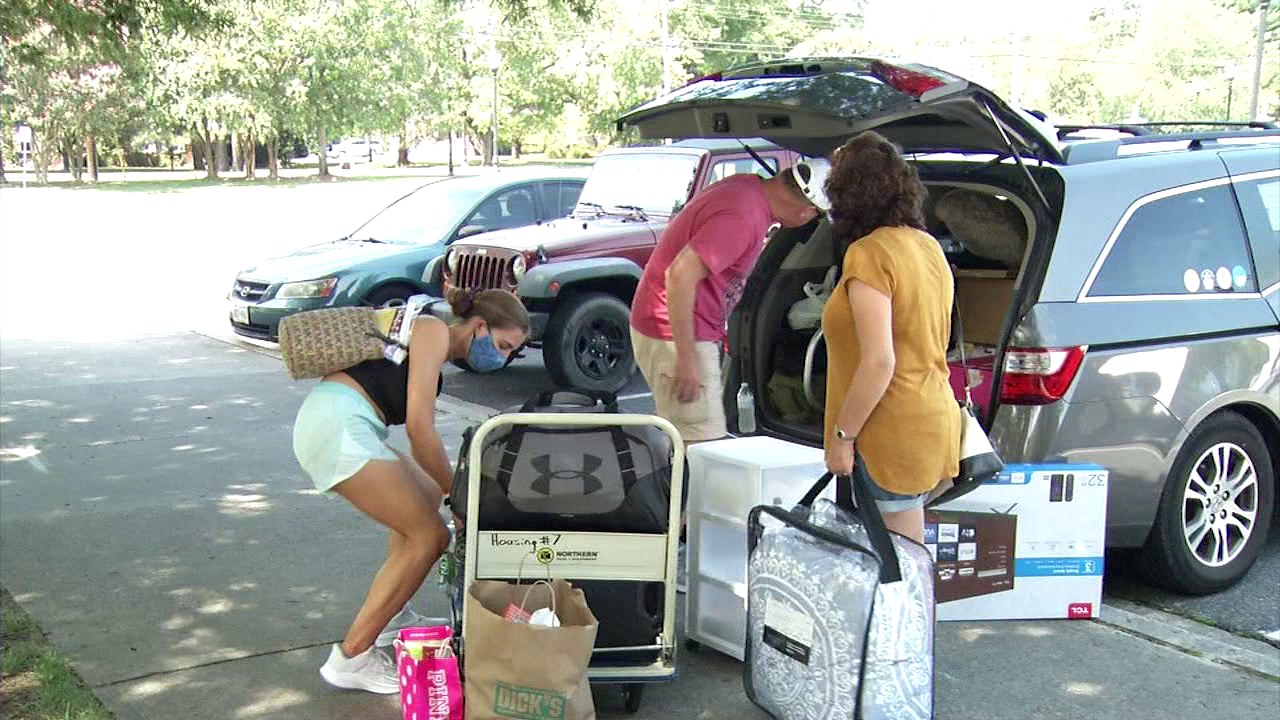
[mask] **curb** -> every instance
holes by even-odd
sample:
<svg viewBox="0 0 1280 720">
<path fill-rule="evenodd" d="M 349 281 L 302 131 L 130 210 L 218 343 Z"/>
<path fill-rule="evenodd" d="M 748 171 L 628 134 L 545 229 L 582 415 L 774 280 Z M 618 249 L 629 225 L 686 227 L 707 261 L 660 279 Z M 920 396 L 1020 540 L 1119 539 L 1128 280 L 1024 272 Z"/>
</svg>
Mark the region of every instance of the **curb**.
<svg viewBox="0 0 1280 720">
<path fill-rule="evenodd" d="M 193 328 L 189 331 L 195 334 L 206 338 L 224 343 L 283 361 L 278 345 L 239 336 L 230 331 L 221 331 L 208 328 Z"/>
<path fill-rule="evenodd" d="M 1272 680 L 1280 683 L 1280 650 L 1264 642 L 1243 637 L 1185 618 L 1124 600 L 1114 599 L 1103 603 L 1100 617 L 1095 622 L 1181 651 L 1188 654 Z"/>
</svg>

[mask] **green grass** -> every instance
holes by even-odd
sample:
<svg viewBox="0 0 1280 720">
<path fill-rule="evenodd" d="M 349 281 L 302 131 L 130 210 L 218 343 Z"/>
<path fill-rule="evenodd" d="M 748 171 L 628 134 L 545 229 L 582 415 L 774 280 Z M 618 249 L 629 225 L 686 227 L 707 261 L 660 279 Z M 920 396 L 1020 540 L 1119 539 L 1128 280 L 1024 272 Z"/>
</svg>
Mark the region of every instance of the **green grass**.
<svg viewBox="0 0 1280 720">
<path fill-rule="evenodd" d="M 34 174 L 27 174 L 27 186 L 54 188 L 71 191 L 96 192 L 168 193 L 206 187 L 255 187 L 290 188 L 318 183 L 337 183 L 400 180 L 419 178 L 427 179 L 447 175 L 446 163 L 422 163 L 407 167 L 378 164 L 358 164 L 344 170 L 339 162 L 331 162 L 330 167 L 331 177 L 322 179 L 318 176 L 316 163 L 295 163 L 289 168 L 281 168 L 281 177 L 276 180 L 268 179 L 266 169 L 259 168 L 255 180 L 244 179 L 243 172 L 229 171 L 221 173 L 217 180 L 206 179 L 202 172 L 184 168 L 171 171 L 166 168 L 128 168 L 124 174 L 116 167 L 100 167 L 99 182 L 73 182 L 67 172 L 53 172 L 47 185 L 36 185 Z M 549 160 L 540 154 L 524 156 L 518 160 L 504 158 L 500 161 L 501 167 L 566 166 L 588 166 L 594 159 Z M 21 187 L 22 175 L 7 167 L 5 175 L 9 187 Z M 489 167 L 464 166 L 459 163 L 455 167 L 460 174 L 488 173 Z"/>
<path fill-rule="evenodd" d="M 48 642 L 39 626 L 13 599 L 8 592 L 0 588 L 1 607 L 0 624 L 0 720 L 111 720 L 113 716 L 86 686 L 59 651 Z"/>
</svg>

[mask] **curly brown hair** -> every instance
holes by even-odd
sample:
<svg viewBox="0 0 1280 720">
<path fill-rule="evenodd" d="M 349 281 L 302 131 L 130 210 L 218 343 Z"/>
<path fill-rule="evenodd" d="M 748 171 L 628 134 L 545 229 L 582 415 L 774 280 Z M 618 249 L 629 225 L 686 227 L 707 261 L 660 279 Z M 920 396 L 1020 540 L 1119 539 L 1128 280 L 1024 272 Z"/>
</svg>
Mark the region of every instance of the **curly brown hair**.
<svg viewBox="0 0 1280 720">
<path fill-rule="evenodd" d="M 909 165 L 894 144 L 873 131 L 865 131 L 855 136 L 833 152 L 831 172 L 825 184 L 826 193 L 832 204 L 830 214 L 836 236 L 851 242 L 863 237 L 880 227 L 906 226 L 925 230 L 922 206 L 926 191 L 913 166 Z"/>
</svg>

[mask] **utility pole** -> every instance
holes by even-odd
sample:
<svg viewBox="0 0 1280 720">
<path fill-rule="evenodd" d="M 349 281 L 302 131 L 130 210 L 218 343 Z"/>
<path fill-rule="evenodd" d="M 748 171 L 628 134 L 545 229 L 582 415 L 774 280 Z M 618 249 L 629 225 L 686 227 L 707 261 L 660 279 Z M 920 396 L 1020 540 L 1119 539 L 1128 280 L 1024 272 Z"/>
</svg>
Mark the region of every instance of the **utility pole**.
<svg viewBox="0 0 1280 720">
<path fill-rule="evenodd" d="M 670 91 L 670 81 L 669 54 L 668 50 L 669 40 L 669 19 L 668 14 L 669 0 L 659 0 L 661 9 L 661 45 L 662 69 L 661 88 L 664 95 Z"/>
<path fill-rule="evenodd" d="M 1012 41 L 1012 56 L 1010 101 L 1016 108 L 1021 107 L 1022 77 L 1022 57 L 1021 46 L 1022 42 L 1020 26 L 1014 30 Z"/>
<path fill-rule="evenodd" d="M 1227 82 L 1226 111 L 1226 121 L 1231 122 L 1231 110 L 1233 95 L 1233 86 L 1236 73 L 1236 67 L 1232 64 L 1228 64 L 1224 70 Z"/>
<path fill-rule="evenodd" d="M 1261 0 L 1258 9 L 1258 22 L 1257 43 L 1254 70 L 1252 81 L 1249 121 L 1258 120 L 1258 111 L 1260 80 L 1261 75 L 1268 13 L 1270 0 Z"/>
</svg>

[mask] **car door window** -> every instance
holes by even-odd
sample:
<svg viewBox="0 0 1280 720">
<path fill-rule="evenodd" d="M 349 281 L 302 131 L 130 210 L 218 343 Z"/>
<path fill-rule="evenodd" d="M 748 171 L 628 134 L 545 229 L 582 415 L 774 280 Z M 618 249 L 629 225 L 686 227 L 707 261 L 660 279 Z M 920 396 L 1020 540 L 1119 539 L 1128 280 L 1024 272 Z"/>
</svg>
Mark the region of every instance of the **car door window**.
<svg viewBox="0 0 1280 720">
<path fill-rule="evenodd" d="M 1236 192 L 1253 251 L 1258 277 L 1258 286 L 1265 290 L 1280 283 L 1280 176 L 1236 183 Z"/>
<path fill-rule="evenodd" d="M 475 227 L 485 232 L 529 225 L 537 222 L 535 201 L 530 186 L 521 186 L 489 196 L 480 206 L 463 224 L 464 228 Z"/>
<path fill-rule="evenodd" d="M 548 220 L 566 217 L 572 214 L 583 186 L 583 182 L 563 181 L 548 181 L 541 184 L 542 204 L 544 215 L 543 219 Z"/>
<path fill-rule="evenodd" d="M 1134 211 L 1116 239 L 1087 294 L 1091 297 L 1162 295 L 1202 295 L 1233 292 L 1255 292 L 1258 286 L 1236 203 L 1229 185 L 1223 184 L 1188 191 L 1146 202 Z"/>
<path fill-rule="evenodd" d="M 777 172 L 778 168 L 778 162 L 776 158 L 768 157 L 762 157 L 773 173 L 769 173 L 753 158 L 742 158 L 719 161 L 713 165 L 710 177 L 710 182 L 717 182 L 732 175 L 753 173 L 766 178 Z"/>
</svg>

